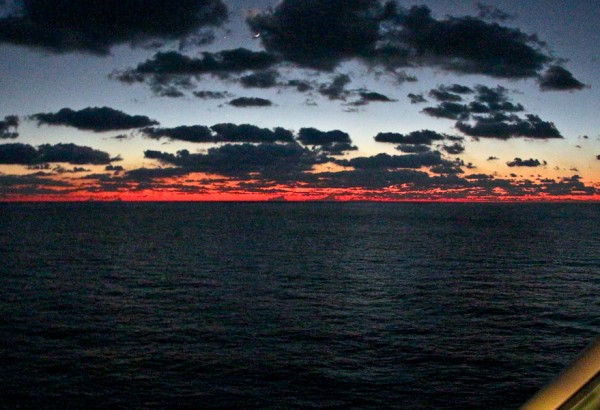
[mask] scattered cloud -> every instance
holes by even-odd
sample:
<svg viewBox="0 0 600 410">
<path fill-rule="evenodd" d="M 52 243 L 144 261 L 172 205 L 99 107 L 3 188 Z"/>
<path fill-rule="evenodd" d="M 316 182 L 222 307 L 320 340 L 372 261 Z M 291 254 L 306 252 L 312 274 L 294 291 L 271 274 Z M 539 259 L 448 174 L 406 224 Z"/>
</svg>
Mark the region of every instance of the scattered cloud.
<svg viewBox="0 0 600 410">
<path fill-rule="evenodd" d="M 260 71 L 249 74 L 240 78 L 240 82 L 243 87 L 248 88 L 271 88 L 276 86 L 278 82 L 279 73 L 274 70 L 267 70 L 263 71 Z"/>
<path fill-rule="evenodd" d="M 229 93 L 225 91 L 214 91 L 202 90 L 200 91 L 195 91 L 194 90 L 193 95 L 198 98 L 207 100 L 210 99 L 222 99 L 231 97 L 233 96 Z"/>
<path fill-rule="evenodd" d="M 0 139 L 16 139 L 19 135 L 17 131 L 19 124 L 19 117 L 14 115 L 4 116 L 4 120 L 0 120 Z"/>
<path fill-rule="evenodd" d="M 465 149 L 464 145 L 457 143 L 453 143 L 455 144 L 448 145 L 444 145 L 442 148 L 445 152 L 451 155 L 457 155 L 462 153 L 466 150 Z"/>
<path fill-rule="evenodd" d="M 0 42 L 39 48 L 56 53 L 73 52 L 85 52 L 101 55 L 107 55 L 112 47 L 119 44 L 142 45 L 155 41 L 167 41 L 193 38 L 201 28 L 220 26 L 228 16 L 227 6 L 220 0 L 190 0 L 168 1 L 155 0 L 127 1 L 111 0 L 99 2 L 74 0 L 51 1 L 47 0 L 26 0 L 13 13 L 0 18 Z"/>
<path fill-rule="evenodd" d="M 325 131 L 321 131 L 314 128 L 301 128 L 298 134 L 297 140 L 306 146 L 318 147 L 322 151 L 332 155 L 341 155 L 346 151 L 357 150 L 357 146 L 351 146 L 352 142 L 349 134 L 339 130 Z"/>
<path fill-rule="evenodd" d="M 522 160 L 523 159 L 517 157 L 512 161 L 506 163 L 510 167 L 538 167 L 544 165 L 538 159 L 534 159 Z M 544 164 L 545 166 L 545 161 Z"/>
<path fill-rule="evenodd" d="M 67 163 L 75 165 L 82 165 L 86 164 L 95 165 L 101 165 L 108 164 L 120 158 L 111 158 L 109 154 L 105 152 L 93 149 L 89 147 L 72 144 L 43 144 L 36 148 L 27 144 L 13 143 L 0 145 L 0 164 L 10 164 L 29 165 L 51 163 Z"/>
<path fill-rule="evenodd" d="M 273 11 L 248 16 L 247 22 L 253 31 L 260 34 L 260 40 L 268 52 L 278 53 L 284 59 L 300 66 L 329 71 L 335 68 L 341 61 L 369 54 L 379 38 L 379 24 L 385 17 L 385 9 L 377 2 L 370 2 L 362 0 L 316 0 L 302 1 L 284 0 L 277 5 Z"/>
<path fill-rule="evenodd" d="M 88 130 L 96 132 L 101 132 L 139 128 L 158 124 L 158 122 L 145 116 L 137 115 L 132 116 L 121 111 L 106 107 L 90 107 L 77 111 L 68 108 L 64 108 L 55 113 L 40 113 L 31 115 L 30 118 L 37 121 L 38 125 L 61 125 L 73 127 L 82 130 Z"/>
<path fill-rule="evenodd" d="M 480 117 L 475 120 L 474 124 L 470 124 L 460 121 L 456 123 L 456 128 L 460 131 L 469 136 L 477 138 L 493 138 L 505 140 L 511 138 L 519 137 L 535 139 L 545 139 L 564 138 L 553 123 L 541 120 L 538 116 L 529 114 L 523 119 L 516 116 L 506 116 L 502 115 L 489 117 Z"/>
<path fill-rule="evenodd" d="M 428 102 L 428 100 L 421 94 L 419 94 L 409 93 L 407 96 L 412 104 L 416 104 Z"/>
<path fill-rule="evenodd" d="M 349 93 L 346 87 L 351 81 L 349 75 L 345 74 L 339 74 L 333 79 L 331 83 L 327 84 L 322 84 L 319 88 L 319 93 L 324 96 L 331 100 L 345 100 Z"/>
<path fill-rule="evenodd" d="M 171 140 L 175 140 L 199 143 L 207 143 L 215 141 L 213 135 L 209 128 L 203 125 L 195 125 L 193 126 L 181 126 L 170 128 L 147 127 L 140 130 L 140 133 L 147 138 L 156 139 L 167 138 Z"/>
<path fill-rule="evenodd" d="M 162 163 L 183 168 L 189 172 L 201 172 L 240 177 L 247 176 L 252 173 L 261 173 L 264 177 L 280 178 L 287 175 L 309 170 L 317 163 L 324 162 L 325 158 L 295 143 L 281 144 L 274 144 L 264 143 L 259 145 L 247 144 L 228 144 L 218 147 L 210 148 L 206 154 L 192 154 L 186 150 L 178 151 L 176 155 L 150 150 L 144 152 L 146 158 L 158 160 Z"/>
<path fill-rule="evenodd" d="M 429 145 L 419 144 L 399 144 L 396 148 L 397 150 L 402 152 L 405 153 L 420 153 L 427 152 L 431 151 L 431 147 Z"/>
<path fill-rule="evenodd" d="M 433 98 L 438 101 L 455 102 L 462 101 L 462 97 L 460 95 L 447 91 L 441 87 L 437 89 L 433 89 L 429 91 L 429 96 Z"/>
<path fill-rule="evenodd" d="M 370 91 L 359 91 L 358 93 L 360 97 L 359 99 L 350 103 L 350 105 L 355 106 L 363 106 L 369 104 L 373 102 L 396 102 L 397 100 L 391 98 L 385 95 L 376 92 Z"/>
<path fill-rule="evenodd" d="M 526 110 L 521 104 L 516 104 L 510 101 L 507 88 L 499 86 L 494 88 L 482 85 L 476 85 L 474 91 L 465 87 L 456 84 L 451 87 L 469 95 L 469 89 L 472 93 L 470 102 L 460 103 L 446 100 L 457 98 L 447 96 L 449 88 L 442 86 L 430 91 L 430 95 L 441 101 L 437 106 L 423 108 L 422 112 L 432 117 L 456 120 L 455 128 L 466 135 L 475 138 L 486 138 L 507 139 L 520 137 L 524 138 L 541 139 L 564 138 L 553 123 L 540 119 L 538 115 L 528 114 L 523 118 L 515 114 Z M 449 94 L 453 96 L 463 98 L 456 94 Z"/>
<path fill-rule="evenodd" d="M 268 107 L 273 105 L 272 101 L 266 99 L 255 97 L 240 97 L 229 101 L 229 105 L 240 108 L 255 107 Z"/>
<path fill-rule="evenodd" d="M 430 8 L 423 6 L 414 6 L 409 9 L 400 9 L 394 1 L 384 3 L 359 0 L 309 0 L 303 1 L 283 0 L 272 10 L 262 13 L 254 13 L 247 18 L 248 25 L 256 33 L 267 51 L 301 67 L 306 67 L 324 71 L 332 71 L 342 62 L 353 59 L 358 59 L 370 65 L 379 65 L 393 72 L 404 67 L 427 66 L 438 67 L 459 73 L 482 74 L 500 78 L 535 78 L 543 68 L 555 60 L 544 49 L 544 44 L 534 35 L 529 35 L 517 29 L 486 22 L 484 18 L 501 19 L 506 16 L 496 9 L 481 4 L 479 17 L 449 17 L 439 20 L 432 17 Z"/>
<path fill-rule="evenodd" d="M 397 169 L 401 168 L 416 169 L 423 167 L 429 167 L 442 164 L 444 161 L 440 153 L 436 151 L 403 155 L 398 156 L 382 153 L 369 157 L 358 157 L 347 160 L 337 160 L 336 163 L 343 166 L 349 166 L 358 169 Z"/>
<path fill-rule="evenodd" d="M 243 48 L 237 48 L 215 52 L 203 52 L 201 58 L 191 57 L 176 51 L 158 52 L 150 59 L 138 64 L 135 68 L 131 68 L 123 71 L 116 71 L 111 74 L 111 77 L 126 83 L 143 82 L 148 78 L 170 77 L 179 75 L 192 76 L 213 75 L 224 77 L 234 73 L 241 73 L 252 70 L 264 70 L 270 68 L 276 64 L 277 60 L 272 54 L 262 51 L 254 51 Z"/>
<path fill-rule="evenodd" d="M 248 124 L 243 124 L 239 125 L 228 123 L 222 123 L 208 127 L 203 125 L 181 126 L 170 128 L 163 128 L 149 127 L 140 130 L 140 133 L 147 138 L 156 139 L 167 138 L 173 141 L 183 141 L 199 143 L 240 142 L 254 143 L 267 142 L 291 142 L 294 140 L 293 133 L 280 127 L 272 129 L 260 128 L 256 126 Z"/>
<path fill-rule="evenodd" d="M 539 82 L 540 88 L 544 91 L 567 91 L 580 90 L 586 87 L 586 85 L 574 78 L 573 74 L 561 66 L 553 65 L 547 69 L 545 73 L 540 77 Z"/>
<path fill-rule="evenodd" d="M 278 142 L 293 142 L 293 134 L 291 131 L 278 127 L 272 129 L 260 128 L 256 126 L 248 124 L 237 125 L 229 123 L 222 123 L 211 126 L 211 130 L 215 133 L 214 137 L 215 141 L 222 142 L 253 142 L 258 143 L 267 142 L 271 143 Z"/>
<path fill-rule="evenodd" d="M 414 131 L 407 134 L 395 133 L 379 133 L 374 137 L 375 141 L 385 143 L 402 144 L 425 145 L 431 145 L 434 141 L 453 140 L 462 140 L 462 137 L 457 137 L 439 133 L 431 130 L 421 130 L 417 131 Z"/>
</svg>

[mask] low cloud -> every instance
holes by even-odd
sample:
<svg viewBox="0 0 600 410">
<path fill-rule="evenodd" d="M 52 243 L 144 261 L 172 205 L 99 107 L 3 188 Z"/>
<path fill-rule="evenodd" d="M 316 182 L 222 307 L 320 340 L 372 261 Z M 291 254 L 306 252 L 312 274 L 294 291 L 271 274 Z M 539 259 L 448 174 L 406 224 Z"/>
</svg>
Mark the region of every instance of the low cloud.
<svg viewBox="0 0 600 410">
<path fill-rule="evenodd" d="M 533 159 L 521 160 L 523 159 L 517 157 L 512 161 L 506 163 L 510 167 L 538 167 L 544 165 L 545 165 L 545 161 L 543 165 L 538 159 Z"/>
<path fill-rule="evenodd" d="M 248 124 L 243 124 L 239 125 L 228 123 L 221 123 L 209 127 L 202 125 L 182 126 L 171 128 L 145 128 L 140 131 L 142 135 L 148 138 L 155 139 L 167 138 L 171 140 L 175 140 L 199 143 L 242 142 L 252 143 L 269 142 L 292 142 L 294 138 L 292 132 L 279 127 L 272 129 L 260 128 L 256 126 Z"/>
<path fill-rule="evenodd" d="M 480 74 L 501 78 L 534 78 L 554 59 L 544 49 L 543 43 L 535 36 L 524 33 L 518 29 L 484 21 L 492 17 L 497 20 L 504 16 L 499 10 L 481 5 L 479 17 L 449 17 L 438 20 L 431 15 L 431 10 L 425 6 L 414 6 L 409 9 L 400 9 L 395 2 L 370 2 L 359 0 L 309 0 L 303 1 L 283 0 L 271 11 L 253 14 L 246 19 L 250 29 L 259 34 L 260 41 L 267 51 L 299 66 L 325 71 L 332 71 L 344 61 L 356 59 L 372 66 L 377 64 L 392 72 L 405 67 L 427 66 L 438 67 L 459 73 Z"/>
<path fill-rule="evenodd" d="M 73 127 L 82 130 L 87 130 L 95 132 L 102 132 L 120 130 L 132 129 L 150 126 L 159 124 L 146 116 L 136 115 L 129 115 L 121 111 L 106 107 L 89 107 L 78 111 L 75 111 L 69 108 L 64 108 L 55 113 L 40 113 L 31 115 L 30 118 L 37 121 L 38 125 L 61 125 Z"/>
<path fill-rule="evenodd" d="M 553 123 L 541 120 L 538 116 L 529 114 L 524 119 L 514 116 L 498 116 L 477 118 L 473 124 L 470 124 L 460 121 L 456 123 L 456 128 L 467 135 L 476 138 L 493 138 L 506 140 L 512 138 L 519 137 L 535 139 L 559 139 L 564 138 Z"/>
<path fill-rule="evenodd" d="M 421 130 L 417 131 L 414 131 L 407 134 L 395 133 L 379 133 L 374 137 L 375 141 L 384 143 L 403 144 L 426 145 L 430 145 L 436 141 L 450 140 L 457 141 L 462 140 L 462 137 L 451 136 L 446 134 L 442 134 L 431 130 Z"/>
<path fill-rule="evenodd" d="M 213 91 L 203 90 L 201 91 L 195 91 L 194 90 L 193 95 L 198 98 L 207 100 L 210 99 L 222 99 L 231 97 L 233 96 L 229 93 L 225 91 Z"/>
<path fill-rule="evenodd" d="M 436 106 L 424 108 L 422 112 L 433 117 L 456 120 L 455 128 L 466 135 L 475 138 L 493 138 L 506 140 L 512 138 L 551 139 L 563 137 L 554 124 L 543 120 L 538 115 L 528 114 L 523 118 L 515 114 L 526 110 L 521 104 L 516 104 L 511 101 L 506 88 L 499 86 L 494 88 L 482 85 L 475 86 L 475 90 L 454 83 L 452 90 L 460 91 L 471 96 L 471 100 L 463 103 L 448 101 L 443 101 Z M 430 95 L 441 95 L 443 100 L 446 96 L 449 87 L 442 86 L 430 91 Z M 459 97 L 459 94 L 451 94 Z"/>
<path fill-rule="evenodd" d="M 114 71 L 111 77 L 126 83 L 143 82 L 147 79 L 166 77 L 170 78 L 181 75 L 188 76 L 217 75 L 215 76 L 226 77 L 231 74 L 254 70 L 262 70 L 269 69 L 277 63 L 277 59 L 272 54 L 262 51 L 253 51 L 243 48 L 238 48 L 216 52 L 203 52 L 201 58 L 196 58 L 174 51 L 156 53 L 152 58 L 139 64 L 134 68 L 123 71 Z"/>
<path fill-rule="evenodd" d="M 333 79 L 331 83 L 327 84 L 322 84 L 319 88 L 319 93 L 324 96 L 331 100 L 345 100 L 349 93 L 346 87 L 351 81 L 350 77 L 346 74 L 340 74 Z"/>
<path fill-rule="evenodd" d="M 586 85 L 574 78 L 573 74 L 564 68 L 555 65 L 548 68 L 539 81 L 540 88 L 544 91 L 567 91 L 580 90 L 586 87 Z"/>
<path fill-rule="evenodd" d="M 17 131 L 19 124 L 19 117 L 14 115 L 4 116 L 4 120 L 0 120 L 0 139 L 16 139 L 19 135 Z"/>
<path fill-rule="evenodd" d="M 429 152 L 403 155 L 399 156 L 382 153 L 369 157 L 359 157 L 348 160 L 340 160 L 336 161 L 339 165 L 352 167 L 356 169 L 418 169 L 422 167 L 429 167 L 442 164 L 444 161 L 440 153 L 436 151 Z"/>
<path fill-rule="evenodd" d="M 290 131 L 280 127 L 277 127 L 273 129 L 260 128 L 256 126 L 248 124 L 243 124 L 239 125 L 228 123 L 222 123 L 211 126 L 211 130 L 215 132 L 214 139 L 218 142 L 251 142 L 260 143 L 265 142 L 269 143 L 280 142 L 293 142 L 293 133 Z"/>
<path fill-rule="evenodd" d="M 158 160 L 162 163 L 183 168 L 189 172 L 200 172 L 237 177 L 245 177 L 252 173 L 259 173 L 266 177 L 277 178 L 310 170 L 315 164 L 325 162 L 327 157 L 322 157 L 298 144 L 272 144 L 264 143 L 259 145 L 245 144 L 229 144 L 214 148 L 210 148 L 206 154 L 193 154 L 185 150 L 172 154 L 149 150 L 144 153 L 146 158 Z"/>
<path fill-rule="evenodd" d="M 163 1 L 159 0 L 127 1 L 110 0 L 101 2 L 74 0 L 51 1 L 47 0 L 30 0 L 20 3 L 11 14 L 0 17 L 0 42 L 39 48 L 55 53 L 74 52 L 85 52 L 100 55 L 108 55 L 112 47 L 120 44 L 141 45 L 155 41 L 185 40 L 197 36 L 202 28 L 220 26 L 227 19 L 227 8 L 221 0 L 191 0 Z"/>
<path fill-rule="evenodd" d="M 428 100 L 421 94 L 419 94 L 409 93 L 407 96 L 412 104 L 416 104 L 428 102 Z"/>
<path fill-rule="evenodd" d="M 103 165 L 108 164 L 120 158 L 111 158 L 109 154 L 105 152 L 93 149 L 89 147 L 72 144 L 43 144 L 36 148 L 27 144 L 14 143 L 0 145 L 0 164 L 8 164 L 29 165 L 51 163 L 68 163 L 74 165 Z"/>
<path fill-rule="evenodd" d="M 273 70 L 267 70 L 263 71 L 255 72 L 240 78 L 240 83 L 243 87 L 248 88 L 271 88 L 277 86 L 278 80 L 279 75 L 277 71 Z"/>
<path fill-rule="evenodd" d="M 272 101 L 266 99 L 255 97 L 240 97 L 229 101 L 229 105 L 240 108 L 255 107 L 269 107 L 273 105 Z"/>
<path fill-rule="evenodd" d="M 333 155 L 341 155 L 348 151 L 358 150 L 358 148 L 352 145 L 352 142 L 349 134 L 339 130 L 323 131 L 313 128 L 301 128 L 298 134 L 297 140 L 306 146 L 317 147 L 321 152 Z"/>
</svg>

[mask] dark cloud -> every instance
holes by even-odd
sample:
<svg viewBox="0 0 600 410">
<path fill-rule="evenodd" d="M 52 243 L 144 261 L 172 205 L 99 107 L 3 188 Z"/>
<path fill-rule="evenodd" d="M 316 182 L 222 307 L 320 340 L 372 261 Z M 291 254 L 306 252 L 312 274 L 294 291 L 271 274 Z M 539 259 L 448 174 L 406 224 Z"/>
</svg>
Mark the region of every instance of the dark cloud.
<svg viewBox="0 0 600 410">
<path fill-rule="evenodd" d="M 537 115 L 529 114 L 522 118 L 515 114 L 526 109 L 520 104 L 516 104 L 510 101 L 507 88 L 499 86 L 494 88 L 481 85 L 477 85 L 472 96 L 473 100 L 464 104 L 454 102 L 444 101 L 436 106 L 424 108 L 422 112 L 433 117 L 457 120 L 455 127 L 464 134 L 476 138 L 489 138 L 506 139 L 518 137 L 537 139 L 563 138 L 553 123 L 541 120 Z M 430 95 L 444 94 L 449 87 L 442 86 L 437 89 L 431 90 Z M 458 90 L 462 85 L 453 85 L 454 89 Z M 465 88 L 464 93 L 470 93 Z"/>
<path fill-rule="evenodd" d="M 430 169 L 433 173 L 443 175 L 454 175 L 463 174 L 464 172 L 458 163 L 454 163 L 448 162 L 444 162 L 444 163 L 437 165 L 432 166 Z"/>
<path fill-rule="evenodd" d="M 196 125 L 192 126 L 181 126 L 170 128 L 163 128 L 149 127 L 141 129 L 140 131 L 142 135 L 148 138 L 155 139 L 167 138 L 174 140 L 184 141 L 198 143 L 207 143 L 214 142 L 214 137 L 211 131 L 208 127 L 201 125 Z"/>
<path fill-rule="evenodd" d="M 429 167 L 442 164 L 444 162 L 440 153 L 436 151 L 429 152 L 403 155 L 399 156 L 393 156 L 383 153 L 378 154 L 370 157 L 359 157 L 348 160 L 340 160 L 336 161 L 339 165 L 352 167 L 356 169 L 397 169 L 401 168 L 414 169 L 418 169 L 422 167 Z"/>
<path fill-rule="evenodd" d="M 294 139 L 293 134 L 291 131 L 278 127 L 272 130 L 264 128 L 260 128 L 254 125 L 246 124 L 237 125 L 229 123 L 222 123 L 211 126 L 211 128 L 215 133 L 214 140 L 221 142 L 253 142 L 257 143 L 280 142 L 292 142 Z"/>
<path fill-rule="evenodd" d="M 301 128 L 298 134 L 297 140 L 306 146 L 317 147 L 320 152 L 331 155 L 341 155 L 348 151 L 353 151 L 359 149 L 355 146 L 353 146 L 349 134 L 339 130 L 323 131 L 313 128 Z"/>
<path fill-rule="evenodd" d="M 167 138 L 175 140 L 199 143 L 240 142 L 293 142 L 293 133 L 289 131 L 279 127 L 272 130 L 258 127 L 248 124 L 237 125 L 228 123 L 223 123 L 214 125 L 210 128 L 202 125 L 186 126 L 182 126 L 171 128 L 145 128 L 139 131 L 146 137 L 154 139 Z"/>
<path fill-rule="evenodd" d="M 385 95 L 376 92 L 368 91 L 359 91 L 359 99 L 349 104 L 355 106 L 363 106 L 373 102 L 396 102 L 397 100 L 391 98 Z"/>
<path fill-rule="evenodd" d="M 274 70 L 266 70 L 249 74 L 240 78 L 240 82 L 243 87 L 250 88 L 270 88 L 275 87 L 278 83 L 277 81 L 279 76 L 278 72 Z"/>
<path fill-rule="evenodd" d="M 474 90 L 470 87 L 459 84 L 454 84 L 447 86 L 443 86 L 443 90 L 454 93 L 459 94 L 470 94 L 474 93 Z"/>
<path fill-rule="evenodd" d="M 350 77 L 346 74 L 340 74 L 333 79 L 331 83 L 327 84 L 322 84 L 319 88 L 319 93 L 324 96 L 325 96 L 331 100 L 345 100 L 349 93 L 346 87 L 351 81 Z"/>
<path fill-rule="evenodd" d="M 0 120 L 0 139 L 16 139 L 19 135 L 17 129 L 19 125 L 19 117 L 14 115 L 4 116 L 4 120 Z"/>
<path fill-rule="evenodd" d="M 473 74 L 482 74 L 502 78 L 521 78 L 534 77 L 553 59 L 542 51 L 540 41 L 534 36 L 525 34 L 518 29 L 502 26 L 496 23 L 488 23 L 480 19 L 471 17 L 450 17 L 444 20 L 436 20 L 431 15 L 431 10 L 425 6 L 413 6 L 406 14 L 399 16 L 401 30 L 390 40 L 406 51 L 406 46 L 410 46 L 411 60 L 430 65 L 437 65 L 452 71 Z"/>
<path fill-rule="evenodd" d="M 487 159 L 487 161 L 492 161 L 499 160 L 499 158 L 495 156 L 489 156 Z"/>
<path fill-rule="evenodd" d="M 478 11 L 478 17 L 484 19 L 490 20 L 505 21 L 514 19 L 514 16 L 501 10 L 496 7 L 482 3 L 478 3 L 476 4 Z"/>
<path fill-rule="evenodd" d="M 402 152 L 405 153 L 421 153 L 431 151 L 431 147 L 427 145 L 417 144 L 401 144 L 396 147 L 397 150 Z"/>
<path fill-rule="evenodd" d="M 267 50 L 279 54 L 285 59 L 301 66 L 325 70 L 331 70 L 342 61 L 348 59 L 369 54 L 379 38 L 380 23 L 385 17 L 385 9 L 377 2 L 366 0 L 314 0 L 304 1 L 284 0 L 277 5 L 273 11 L 249 17 L 247 21 L 253 31 L 260 34 L 260 40 Z"/>
<path fill-rule="evenodd" d="M 542 164 L 539 160 L 535 159 L 522 160 L 522 159 L 517 157 L 512 161 L 506 163 L 510 167 L 537 167 L 542 166 Z"/>
<path fill-rule="evenodd" d="M 109 131 L 139 128 L 158 124 L 158 122 L 147 117 L 138 115 L 132 116 L 120 111 L 107 107 L 89 107 L 84 109 L 77 111 L 68 108 L 64 108 L 56 113 L 40 113 L 32 115 L 31 118 L 37 121 L 38 125 L 61 125 L 70 126 L 82 130 L 90 130 L 96 132 L 104 132 Z"/>
<path fill-rule="evenodd" d="M 539 81 L 540 88 L 544 91 L 565 91 L 580 90 L 585 88 L 585 84 L 575 79 L 572 73 L 562 67 L 554 65 L 548 68 Z"/>
<path fill-rule="evenodd" d="M 441 87 L 437 89 L 433 89 L 429 91 L 429 96 L 433 98 L 438 101 L 456 102 L 461 101 L 462 101 L 462 97 L 460 95 L 447 91 Z"/>
<path fill-rule="evenodd" d="M 600 160 L 600 155 L 597 155 L 596 159 Z"/>
<path fill-rule="evenodd" d="M 115 158 L 111 158 L 108 153 L 93 149 L 89 147 L 72 144 L 57 144 L 55 145 L 45 144 L 38 147 L 38 151 L 40 155 L 39 162 L 48 162 L 52 163 L 57 162 L 64 162 L 76 165 L 91 164 L 101 165 L 109 163 L 116 160 Z"/>
<path fill-rule="evenodd" d="M 432 107 L 427 107 L 422 110 L 422 112 L 430 116 L 438 118 L 445 118 L 449 119 L 456 120 L 468 117 L 469 113 L 469 109 L 466 105 L 453 102 L 441 102 L 438 106 Z"/>
<path fill-rule="evenodd" d="M 266 99 L 255 97 L 240 97 L 230 101 L 229 104 L 235 107 L 241 108 L 252 107 L 268 107 L 273 105 L 272 101 Z"/>
<path fill-rule="evenodd" d="M 287 86 L 296 88 L 298 92 L 304 92 L 312 90 L 314 87 L 308 82 L 307 81 L 294 79 L 295 80 L 289 80 L 287 84 Z"/>
<path fill-rule="evenodd" d="M 0 164 L 23 164 L 21 165 L 33 164 L 39 162 L 39 154 L 37 150 L 30 145 L 19 143 L 13 143 L 9 144 L 0 144 Z"/>
<path fill-rule="evenodd" d="M 124 169 L 122 166 L 118 165 L 117 166 L 113 165 L 107 165 L 105 168 L 106 171 L 117 172 L 117 173 L 120 172 L 124 171 Z"/>
<path fill-rule="evenodd" d="M 230 96 L 232 95 L 225 91 L 211 91 L 203 90 L 201 91 L 195 91 L 194 90 L 193 95 L 201 99 L 222 99 L 232 97 Z"/>
<path fill-rule="evenodd" d="M 470 88 L 455 84 L 449 87 L 443 86 L 430 90 L 430 95 L 442 102 L 436 106 L 423 108 L 423 113 L 434 117 L 451 119 L 456 120 L 466 120 L 476 114 L 500 114 L 524 111 L 524 107 L 520 104 L 515 104 L 510 101 L 508 95 L 508 91 L 506 88 L 499 86 L 492 88 L 482 85 L 477 85 L 473 96 L 473 100 L 466 104 L 462 104 L 455 102 L 462 100 L 461 96 L 447 91 L 451 89 L 460 91 L 464 94 L 474 93 Z"/>
<path fill-rule="evenodd" d="M 371 65 L 380 65 L 394 73 L 401 67 L 416 66 L 436 66 L 461 73 L 482 74 L 502 78 L 521 78 L 534 77 L 554 59 L 543 50 L 543 44 L 533 35 L 528 35 L 517 29 L 486 22 L 482 18 L 470 17 L 450 17 L 440 20 L 433 18 L 430 9 L 425 6 L 415 6 L 407 10 L 399 9 L 394 1 L 384 3 L 365 0 L 307 0 L 303 1 L 283 0 L 271 11 L 251 16 L 247 20 L 250 28 L 259 34 L 261 42 L 267 51 L 280 55 L 283 59 L 304 67 L 330 71 L 342 62 L 351 59 L 359 59 Z M 487 16 L 500 14 L 490 9 L 483 9 Z"/>
<path fill-rule="evenodd" d="M 37 149 L 27 144 L 14 143 L 0 145 L 0 164 L 12 164 L 29 165 L 51 163 L 68 163 L 74 165 L 82 165 L 86 164 L 95 165 L 106 165 L 118 159 L 116 158 L 111 158 L 108 153 L 83 146 L 78 146 L 74 144 L 58 144 L 54 145 L 46 144 L 39 146 Z"/>
<path fill-rule="evenodd" d="M 349 151 L 354 151 L 358 150 L 358 146 L 354 146 L 350 143 L 331 143 L 333 144 L 323 145 L 319 146 L 320 151 L 325 154 L 332 155 L 342 155 Z"/>
<path fill-rule="evenodd" d="M 349 134 L 339 130 L 325 131 L 321 131 L 314 128 L 301 128 L 296 139 L 304 145 L 311 146 L 327 146 L 336 143 L 346 143 L 350 144 L 352 142 Z"/>
<path fill-rule="evenodd" d="M 123 71 L 115 71 L 111 76 L 123 82 L 130 83 L 146 81 L 146 77 L 174 76 L 176 75 L 197 76 L 208 74 L 226 76 L 233 73 L 241 73 L 252 70 L 265 70 L 276 64 L 277 60 L 272 54 L 262 51 L 255 52 L 244 48 L 225 50 L 213 53 L 204 51 L 201 58 L 195 58 L 173 51 L 156 53 L 153 58 L 139 64 L 134 68 Z"/>
<path fill-rule="evenodd" d="M 154 159 L 163 163 L 180 167 L 190 172 L 202 172 L 222 175 L 242 177 L 257 172 L 267 177 L 278 178 L 286 175 L 293 174 L 310 170 L 315 164 L 326 161 L 313 152 L 294 143 L 286 144 L 269 144 L 265 143 L 260 145 L 246 144 L 229 144 L 214 148 L 210 148 L 206 154 L 192 154 L 185 150 L 172 154 L 155 151 L 145 151 L 145 158 Z"/>
<path fill-rule="evenodd" d="M 419 94 L 409 93 L 407 96 L 412 104 L 415 104 L 424 103 L 428 101 L 422 94 Z"/>
<path fill-rule="evenodd" d="M 435 141 L 440 141 L 451 138 L 450 136 L 445 134 L 441 134 L 431 130 L 422 130 L 418 131 L 414 131 L 407 134 L 393 133 L 379 133 L 373 138 L 378 142 L 400 144 L 431 145 Z"/>
<path fill-rule="evenodd" d="M 223 23 L 227 17 L 227 8 L 221 0 L 150 0 L 130 1 L 116 0 L 94 1 L 68 0 L 24 0 L 14 14 L 0 18 L 0 42 L 36 47 L 59 53 L 63 52 L 82 51 L 102 55 L 107 55 L 112 46 L 125 43 L 132 45 L 147 43 L 154 40 L 167 40 L 184 39 L 198 33 L 199 29 L 208 26 L 217 26 Z"/>
<path fill-rule="evenodd" d="M 458 143 L 454 143 L 454 144 L 449 145 L 445 145 L 441 148 L 450 155 L 455 155 L 463 153 L 465 151 L 465 147 L 462 145 Z"/>
<path fill-rule="evenodd" d="M 541 120 L 538 116 L 529 114 L 525 119 L 514 116 L 502 116 L 483 117 L 477 118 L 473 124 L 460 121 L 456 123 L 456 128 L 463 133 L 469 136 L 477 138 L 487 138 L 506 139 L 518 137 L 537 139 L 543 139 L 564 138 L 553 123 Z"/>
</svg>

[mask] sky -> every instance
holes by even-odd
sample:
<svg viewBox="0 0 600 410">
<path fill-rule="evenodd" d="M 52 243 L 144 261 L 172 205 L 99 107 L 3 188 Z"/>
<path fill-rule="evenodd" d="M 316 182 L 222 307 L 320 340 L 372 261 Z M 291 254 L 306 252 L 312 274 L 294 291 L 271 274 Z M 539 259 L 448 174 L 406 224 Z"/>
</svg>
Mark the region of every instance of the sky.
<svg viewBox="0 0 600 410">
<path fill-rule="evenodd" d="M 97 0 L 0 0 L 0 201 L 153 200 L 211 201 L 221 200 L 529 201 L 600 200 L 600 3 L 587 0 L 458 1 L 276 0 Z"/>
</svg>

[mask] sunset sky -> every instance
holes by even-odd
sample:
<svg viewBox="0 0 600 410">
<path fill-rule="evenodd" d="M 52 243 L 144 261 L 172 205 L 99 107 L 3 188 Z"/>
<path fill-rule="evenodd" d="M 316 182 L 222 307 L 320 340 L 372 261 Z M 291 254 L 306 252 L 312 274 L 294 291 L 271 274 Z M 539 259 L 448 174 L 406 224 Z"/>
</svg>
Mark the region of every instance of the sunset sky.
<svg viewBox="0 0 600 410">
<path fill-rule="evenodd" d="M 438 0 L 378 2 L 374 0 L 192 0 L 158 1 L 0 0 L 0 201 L 31 200 L 600 200 L 600 2 L 586 0 L 458 1 Z"/>
</svg>

